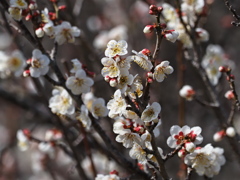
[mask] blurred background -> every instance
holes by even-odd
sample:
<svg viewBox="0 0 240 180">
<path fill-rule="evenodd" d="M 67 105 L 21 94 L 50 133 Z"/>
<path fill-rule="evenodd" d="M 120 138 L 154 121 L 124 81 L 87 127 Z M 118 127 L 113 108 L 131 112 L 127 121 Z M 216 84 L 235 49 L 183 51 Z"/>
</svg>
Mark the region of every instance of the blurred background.
<svg viewBox="0 0 240 180">
<path fill-rule="evenodd" d="M 101 74 L 101 61 L 108 41 L 113 39 L 117 40 L 124 39 L 128 44 L 128 55 L 132 55 L 131 50 L 140 51 L 145 48 L 154 51 L 156 37 L 154 33 L 150 34 L 144 34 L 143 29 L 146 25 L 155 23 L 154 17 L 148 14 L 149 3 L 160 4 L 166 1 L 175 7 L 175 0 L 157 1 L 123 0 L 60 0 L 59 3 L 68 7 L 60 13 L 60 18 L 67 21 L 81 29 L 81 37 L 77 39 L 76 44 L 65 44 L 59 47 L 57 55 L 58 63 L 62 70 L 67 75 L 71 66 L 71 59 L 77 58 L 91 70 L 96 73 L 94 80 L 93 92 L 96 97 L 102 97 L 108 102 L 111 98 L 115 89 L 109 86 L 104 80 Z M 17 179 L 24 180 L 51 179 L 55 178 L 46 170 L 46 167 L 54 170 L 56 179 L 79 179 L 74 168 L 74 162 L 59 150 L 56 158 L 43 168 L 41 154 L 37 149 L 36 144 L 32 143 L 29 150 L 22 152 L 17 147 L 16 133 L 18 129 L 27 128 L 33 130 L 33 135 L 42 140 L 48 129 L 55 127 L 51 122 L 51 116 L 47 104 L 53 87 L 42 79 L 38 82 L 44 87 L 36 87 L 31 77 L 9 77 L 0 79 L 0 148 L 1 152 L 0 163 L 0 180 L 12 180 Z M 163 40 L 157 61 L 168 60 L 175 71 L 161 83 L 153 83 L 150 92 L 151 97 L 150 102 L 158 101 L 162 106 L 161 116 L 162 124 L 160 128 L 160 134 L 157 138 L 158 145 L 167 153 L 172 150 L 165 143 L 170 134 L 169 130 L 171 126 L 177 124 L 201 127 L 204 139 L 201 147 L 211 142 L 214 147 L 218 146 L 224 148 L 227 162 L 222 168 L 219 175 L 213 177 L 217 180 L 224 180 L 228 179 L 237 180 L 240 174 L 239 170 L 240 166 L 225 139 L 219 142 L 213 142 L 213 134 L 221 130 L 213 110 L 194 101 L 181 103 L 182 108 L 178 107 L 180 102 L 179 93 L 177 59 L 179 55 L 179 42 L 173 43 Z M 240 29 L 231 25 L 232 15 L 225 5 L 223 0 L 206 0 L 207 6 L 207 16 L 201 19 L 200 25 L 210 33 L 209 41 L 201 44 L 203 55 L 207 46 L 211 44 L 219 44 L 224 50 L 228 58 L 233 61 L 233 73 L 235 77 L 237 93 L 240 88 L 240 80 L 239 66 L 240 48 L 239 44 L 240 34 Z M 0 16 L 0 49 L 10 52 L 17 48 L 22 51 L 26 59 L 31 58 L 33 47 L 25 38 L 14 31 L 14 36 L 8 38 L 8 33 L 3 22 L 3 16 Z M 195 89 L 198 97 L 204 100 L 209 100 L 198 72 L 192 67 L 188 61 L 184 59 L 184 84 L 189 84 Z M 225 114 L 230 114 L 231 102 L 224 97 L 225 92 L 230 89 L 225 77 L 221 77 L 219 83 L 215 88 Z M 178 157 L 174 157 L 166 163 L 167 170 L 173 179 L 180 179 L 182 165 Z M 104 117 L 100 122 L 113 141 L 115 136 L 112 131 L 113 120 Z M 144 83 L 146 75 L 141 68 L 134 64 L 130 70 L 132 74 L 140 74 Z M 52 7 L 48 0 L 43 1 L 37 1 L 39 9 L 43 10 L 45 6 L 51 11 Z M 50 52 L 54 42 L 46 37 L 43 40 L 44 47 Z M 234 125 L 240 134 L 239 112 L 234 115 Z M 240 3 L 236 1 L 230 1 L 236 10 L 240 15 Z M 184 122 L 179 122 L 179 108 L 185 112 Z M 96 156 L 96 162 L 101 168 L 103 161 L 98 162 L 102 155 L 94 152 Z M 83 164 L 87 172 L 89 164 L 86 159 Z M 192 179 L 205 179 L 193 173 Z M 23 21 L 31 31 L 31 23 Z M 9 40 L 11 42 L 9 47 L 4 47 Z M 105 162 L 111 162 L 107 157 Z M 128 149 L 125 154 L 128 158 Z M 124 150 L 119 143 L 119 148 Z M 119 171 L 121 176 L 124 172 Z"/>
</svg>

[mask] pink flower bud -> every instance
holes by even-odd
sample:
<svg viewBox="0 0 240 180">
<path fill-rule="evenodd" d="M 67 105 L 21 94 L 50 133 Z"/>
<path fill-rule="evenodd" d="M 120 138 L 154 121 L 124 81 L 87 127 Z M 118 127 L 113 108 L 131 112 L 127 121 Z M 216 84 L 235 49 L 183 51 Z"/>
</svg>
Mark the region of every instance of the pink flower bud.
<svg viewBox="0 0 240 180">
<path fill-rule="evenodd" d="M 104 79 L 106 82 L 109 82 L 111 78 L 109 76 L 105 76 Z"/>
<path fill-rule="evenodd" d="M 174 43 L 177 39 L 179 35 L 179 33 L 177 31 L 173 30 L 168 30 L 170 31 L 165 31 L 165 33 L 164 37 L 169 41 Z"/>
<path fill-rule="evenodd" d="M 153 78 L 149 77 L 147 79 L 148 84 L 149 83 L 153 83 Z"/>
<path fill-rule="evenodd" d="M 223 66 L 220 66 L 219 69 L 220 72 L 227 72 L 227 68 Z"/>
<path fill-rule="evenodd" d="M 230 100 L 236 99 L 235 98 L 234 94 L 232 90 L 230 90 L 226 92 L 224 96 L 226 96 L 224 97 Z"/>
<path fill-rule="evenodd" d="M 147 78 L 148 77 L 152 78 L 153 77 L 153 73 L 152 72 L 148 72 L 147 74 Z"/>
<path fill-rule="evenodd" d="M 25 70 L 23 73 L 24 78 L 25 77 L 28 77 L 30 74 L 30 70 Z"/>
<path fill-rule="evenodd" d="M 118 171 L 114 170 L 109 173 L 110 174 L 114 174 L 118 175 L 120 173 Z"/>
<path fill-rule="evenodd" d="M 143 54 L 147 56 L 149 56 L 151 52 L 149 49 L 144 49 L 140 52 Z"/>
<path fill-rule="evenodd" d="M 228 127 L 226 130 L 226 135 L 230 137 L 234 137 L 236 134 L 236 132 L 234 128 L 232 127 Z"/>
<path fill-rule="evenodd" d="M 153 32 L 154 28 L 154 26 L 152 25 L 148 25 L 144 27 L 146 28 L 143 29 L 143 31 L 145 34 Z"/>
<path fill-rule="evenodd" d="M 213 137 L 213 140 L 216 142 L 218 142 L 222 140 L 225 135 L 225 131 L 223 130 L 220 131 L 215 133 Z"/>
</svg>

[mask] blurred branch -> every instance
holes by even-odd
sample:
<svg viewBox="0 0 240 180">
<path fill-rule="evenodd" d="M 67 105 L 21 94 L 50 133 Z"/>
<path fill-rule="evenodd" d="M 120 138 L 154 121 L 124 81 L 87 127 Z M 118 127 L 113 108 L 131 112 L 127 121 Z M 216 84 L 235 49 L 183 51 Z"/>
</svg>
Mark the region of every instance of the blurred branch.
<svg viewBox="0 0 240 180">
<path fill-rule="evenodd" d="M 237 14 L 236 11 L 230 3 L 229 0 L 224 0 L 225 2 L 225 4 L 229 10 L 233 15 L 233 16 L 236 20 L 236 21 L 232 21 L 231 24 L 237 27 L 240 27 L 240 21 L 239 23 L 240 19 L 240 15 Z M 237 20 L 239 22 L 236 22 Z"/>
</svg>

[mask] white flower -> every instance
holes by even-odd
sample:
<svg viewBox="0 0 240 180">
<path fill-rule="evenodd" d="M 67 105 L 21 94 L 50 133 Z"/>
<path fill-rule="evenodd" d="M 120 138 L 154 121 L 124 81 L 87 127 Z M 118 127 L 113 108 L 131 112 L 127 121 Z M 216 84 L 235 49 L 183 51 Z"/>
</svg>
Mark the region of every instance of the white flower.
<svg viewBox="0 0 240 180">
<path fill-rule="evenodd" d="M 192 142 L 196 145 L 201 143 L 203 139 L 203 138 L 200 133 L 201 133 L 202 129 L 199 127 L 198 126 L 191 128 L 188 126 L 186 126 L 186 125 L 181 128 L 179 126 L 175 125 L 171 127 L 170 132 L 171 136 L 167 139 L 167 143 L 170 148 L 175 148 L 179 145 L 188 142 Z"/>
<path fill-rule="evenodd" d="M 178 24 L 180 20 L 179 21 L 179 17 L 174 7 L 173 8 L 170 4 L 166 3 L 163 3 L 162 6 L 163 8 L 162 13 L 167 23 L 167 27 L 170 29 L 175 29 L 176 24 Z"/>
<path fill-rule="evenodd" d="M 140 136 L 138 135 L 140 134 L 129 132 L 131 133 L 120 134 L 116 137 L 116 141 L 119 142 L 123 143 L 123 146 L 127 148 L 129 148 L 133 146 L 135 144 L 143 145 L 143 142 Z"/>
<path fill-rule="evenodd" d="M 196 28 L 197 37 L 197 41 L 198 40 L 202 42 L 205 42 L 209 40 L 209 33 L 205 30 L 201 28 Z"/>
<path fill-rule="evenodd" d="M 32 54 L 33 56 L 31 60 L 31 67 L 29 68 L 30 72 L 30 75 L 33 77 L 40 77 L 42 75 L 46 75 L 49 70 L 49 65 L 50 61 L 48 57 L 46 55 L 42 54 L 42 52 L 40 50 L 36 49 L 34 50 L 33 50 Z"/>
<path fill-rule="evenodd" d="M 94 100 L 92 104 L 91 111 L 93 116 L 98 119 L 98 117 L 103 117 L 107 116 L 108 112 L 108 110 L 106 106 L 105 107 L 105 102 L 103 98 L 98 98 Z"/>
<path fill-rule="evenodd" d="M 121 40 L 117 42 L 118 41 L 112 40 L 110 41 L 109 41 L 107 45 L 107 49 L 105 51 L 105 56 L 109 57 L 113 57 L 117 55 L 123 55 L 127 54 L 127 49 L 128 45 L 126 41 L 125 40 Z"/>
<path fill-rule="evenodd" d="M 149 25 L 145 26 L 145 28 L 143 30 L 144 33 L 149 33 L 153 32 L 154 28 L 154 26 L 152 25 Z"/>
<path fill-rule="evenodd" d="M 73 64 L 73 68 L 69 71 L 72 73 L 76 73 L 77 71 L 82 69 L 82 63 L 77 59 L 72 59 L 71 61 Z"/>
<path fill-rule="evenodd" d="M 120 180 L 119 176 L 118 176 L 115 174 L 106 175 L 98 174 L 96 178 L 94 179 L 97 180 Z"/>
<path fill-rule="evenodd" d="M 124 98 L 122 97 L 121 92 L 119 89 L 117 90 L 116 90 L 114 94 L 114 98 L 107 103 L 107 108 L 110 110 L 108 115 L 109 115 L 110 118 L 113 118 L 117 116 L 118 115 L 122 115 L 126 110 L 127 104 Z"/>
<path fill-rule="evenodd" d="M 35 32 L 35 33 L 38 38 L 42 38 L 44 35 L 44 33 L 43 28 L 40 27 L 36 29 Z"/>
<path fill-rule="evenodd" d="M 131 51 L 135 54 L 137 55 L 131 56 L 131 58 L 132 60 L 145 70 L 148 71 L 150 71 L 151 70 L 153 66 L 151 61 L 149 60 L 148 56 L 142 53 L 142 51 L 138 52 L 137 52 L 133 50 Z"/>
<path fill-rule="evenodd" d="M 166 75 L 170 74 L 174 71 L 172 67 L 173 66 L 169 66 L 169 61 L 164 61 L 162 62 L 158 65 L 155 67 L 153 76 L 155 80 L 156 79 L 158 82 L 162 82 L 166 77 Z"/>
<path fill-rule="evenodd" d="M 141 116 L 141 120 L 145 122 L 155 121 L 153 120 L 158 119 L 158 116 L 161 110 L 161 107 L 159 103 L 155 102 L 152 105 L 147 107 L 143 112 Z"/>
<path fill-rule="evenodd" d="M 26 66 L 26 64 L 25 59 L 20 51 L 16 50 L 12 53 L 11 57 L 10 55 L 7 61 L 7 66 L 9 70 L 15 74 L 15 76 L 19 76 L 23 73 L 24 69 Z"/>
<path fill-rule="evenodd" d="M 139 163 L 143 164 L 147 163 L 147 159 L 146 158 L 147 154 L 146 153 L 139 144 L 134 143 L 134 144 L 130 151 L 129 152 L 130 157 L 134 159 L 137 159 Z"/>
<path fill-rule="evenodd" d="M 66 87 L 71 90 L 74 95 L 78 95 L 82 93 L 86 93 L 90 91 L 90 88 L 94 83 L 92 79 L 87 77 L 85 71 L 83 70 L 78 70 L 75 75 L 75 76 L 68 77 L 68 79 L 66 81 Z"/>
<path fill-rule="evenodd" d="M 138 98 L 135 96 L 137 95 L 139 97 L 141 97 L 143 93 L 143 86 L 141 81 L 138 75 L 135 75 L 133 79 L 133 82 L 128 89 L 128 92 L 127 92 L 130 97 L 134 99 Z"/>
<path fill-rule="evenodd" d="M 76 116 L 76 119 L 80 121 L 82 123 L 83 127 L 84 127 L 88 130 L 90 129 L 91 123 L 92 125 L 91 119 L 90 119 L 88 114 L 89 114 L 88 110 L 85 105 L 83 105 L 81 106 L 81 110 L 79 114 L 79 115 Z"/>
<path fill-rule="evenodd" d="M 14 19 L 17 21 L 20 21 L 22 18 L 22 9 L 21 9 L 17 7 L 9 7 L 8 12 L 9 10 L 9 13 L 12 17 Z"/>
<path fill-rule="evenodd" d="M 228 127 L 226 130 L 226 135 L 230 137 L 234 137 L 236 134 L 236 132 L 234 128 L 232 127 Z"/>
<path fill-rule="evenodd" d="M 218 84 L 219 78 L 220 78 L 222 74 L 219 70 L 219 68 L 216 63 L 212 63 L 214 64 L 209 64 L 209 66 L 205 67 L 206 72 L 209 80 L 212 85 L 214 86 Z"/>
<path fill-rule="evenodd" d="M 181 5 L 182 11 L 183 11 L 189 14 L 196 13 L 201 13 L 203 11 L 204 3 L 205 5 L 204 0 L 183 0 L 183 3 Z"/>
<path fill-rule="evenodd" d="M 24 0 L 10 0 L 10 6 L 12 7 L 16 7 L 22 9 L 26 9 L 28 6 L 27 2 Z"/>
<path fill-rule="evenodd" d="M 169 30 L 165 35 L 164 37 L 169 41 L 173 43 L 178 39 L 179 33 L 177 31 L 173 30 Z"/>
<path fill-rule="evenodd" d="M 193 98 L 195 94 L 195 92 L 192 87 L 188 85 L 184 85 L 181 89 L 180 88 L 179 95 L 189 101 L 191 101 Z"/>
<path fill-rule="evenodd" d="M 120 119 L 122 120 L 119 120 L 115 122 L 114 121 L 113 128 L 113 132 L 117 134 L 123 135 L 127 133 L 131 133 L 131 130 L 126 127 L 130 125 L 129 122 L 124 119 Z"/>
<path fill-rule="evenodd" d="M 50 38 L 53 38 L 55 35 L 55 31 L 53 22 L 50 20 L 43 26 L 42 30 L 46 33 L 46 35 L 50 36 Z"/>
<path fill-rule="evenodd" d="M 67 114 L 70 115 L 74 113 L 75 111 L 75 107 L 73 103 L 73 101 L 71 97 L 65 89 L 61 87 L 56 87 L 52 92 L 53 97 L 50 98 L 49 103 L 49 107 L 50 107 L 52 112 L 56 114 L 67 115 Z"/>
<path fill-rule="evenodd" d="M 127 89 L 133 82 L 134 78 L 132 74 L 128 74 L 130 73 L 128 71 L 121 73 L 122 74 L 118 77 L 117 82 L 117 88 L 121 90 L 122 93 L 125 93 Z"/>
<path fill-rule="evenodd" d="M 213 176 L 218 174 L 220 170 L 222 165 L 225 164 L 225 158 L 223 155 L 224 150 L 221 148 L 213 148 L 211 144 L 207 144 L 205 147 L 196 149 L 194 152 L 189 154 L 185 156 L 184 161 L 185 164 L 189 165 L 196 170 L 197 174 L 201 176 L 204 175 L 211 178 Z"/>
<path fill-rule="evenodd" d="M 120 75 L 120 67 L 118 66 L 116 61 L 112 58 L 105 57 L 101 59 L 101 62 L 103 65 L 104 66 L 101 72 L 101 73 L 104 77 L 109 76 L 111 78 L 112 78 L 116 77 Z"/>
<path fill-rule="evenodd" d="M 18 146 L 21 151 L 26 151 L 29 147 L 30 143 L 29 142 L 29 138 L 25 135 L 24 130 L 18 130 L 17 133 Z"/>
<path fill-rule="evenodd" d="M 75 41 L 75 37 L 79 37 L 80 35 L 80 29 L 78 29 L 78 28 L 74 26 L 72 27 L 70 23 L 66 21 L 64 21 L 59 25 L 55 26 L 55 39 L 58 44 L 61 45 L 66 42 L 70 43 L 74 43 Z"/>
</svg>

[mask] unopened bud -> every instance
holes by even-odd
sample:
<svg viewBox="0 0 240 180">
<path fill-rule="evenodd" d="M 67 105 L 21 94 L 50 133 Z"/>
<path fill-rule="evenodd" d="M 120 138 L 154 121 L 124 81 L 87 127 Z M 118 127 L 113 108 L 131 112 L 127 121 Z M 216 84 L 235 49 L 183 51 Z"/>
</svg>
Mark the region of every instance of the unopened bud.
<svg viewBox="0 0 240 180">
<path fill-rule="evenodd" d="M 213 137 L 213 140 L 216 142 L 218 142 L 222 140 L 225 135 L 225 131 L 223 129 L 222 131 L 216 132 Z"/>
<path fill-rule="evenodd" d="M 106 82 L 109 82 L 111 78 L 109 76 L 105 76 L 104 79 Z"/>
<path fill-rule="evenodd" d="M 178 151 L 178 156 L 181 158 L 185 156 L 186 154 L 186 153 L 185 149 L 180 149 L 182 150 Z"/>
<path fill-rule="evenodd" d="M 153 78 L 149 77 L 147 79 L 148 84 L 149 83 L 153 83 Z"/>
<path fill-rule="evenodd" d="M 164 8 L 160 6 L 158 7 L 157 8 L 158 12 L 161 13 L 163 9 Z"/>
<path fill-rule="evenodd" d="M 226 92 L 224 96 L 226 96 L 224 97 L 230 100 L 236 99 L 235 98 L 234 94 L 232 90 L 230 90 Z"/>
<path fill-rule="evenodd" d="M 28 77 L 30 74 L 30 70 L 25 70 L 23 73 L 24 78 L 25 77 Z"/>
<path fill-rule="evenodd" d="M 147 56 L 149 56 L 151 52 L 149 49 L 144 49 L 140 52 L 143 54 Z"/>
<path fill-rule="evenodd" d="M 109 82 L 110 86 L 112 87 L 116 87 L 117 85 L 117 80 L 115 79 L 111 79 Z"/>
<path fill-rule="evenodd" d="M 153 32 L 154 28 L 154 26 L 152 25 L 148 25 L 144 27 L 146 28 L 143 29 L 143 31 L 145 34 Z"/>
<path fill-rule="evenodd" d="M 227 68 L 223 66 L 220 66 L 219 69 L 220 72 L 227 72 Z"/>
<path fill-rule="evenodd" d="M 194 143 L 190 142 L 186 142 L 188 143 L 185 143 L 185 147 L 186 151 L 191 152 L 193 152 L 194 151 L 196 147 Z"/>
<path fill-rule="evenodd" d="M 157 6 L 153 5 L 150 5 L 149 10 L 149 14 L 153 15 L 157 15 L 158 14 L 158 10 Z"/>
<path fill-rule="evenodd" d="M 42 28 L 39 28 L 35 30 L 35 33 L 38 38 L 42 38 L 44 36 L 44 32 Z"/>
<path fill-rule="evenodd" d="M 59 6 L 58 9 L 61 10 L 65 10 L 66 9 L 66 5 L 61 5 L 63 6 Z"/>
<path fill-rule="evenodd" d="M 165 33 L 164 37 L 169 41 L 173 43 L 176 41 L 179 35 L 179 33 L 178 32 L 174 30 L 169 30 L 171 31 L 165 31 Z"/>
<path fill-rule="evenodd" d="M 109 173 L 110 174 L 114 174 L 118 175 L 120 173 L 118 171 L 114 170 Z"/>
<path fill-rule="evenodd" d="M 33 2 L 31 2 L 28 7 L 30 7 L 28 8 L 32 10 L 37 9 L 37 3 Z"/>
<path fill-rule="evenodd" d="M 236 132 L 234 128 L 232 127 L 228 127 L 226 130 L 226 135 L 230 137 L 234 137 L 236 134 Z"/>
<path fill-rule="evenodd" d="M 25 18 L 26 21 L 30 20 L 32 17 L 31 13 L 30 15 L 29 13 Z"/>
<path fill-rule="evenodd" d="M 153 77 L 153 73 L 152 72 L 148 72 L 147 74 L 147 78 L 148 77 L 152 78 Z"/>
</svg>

